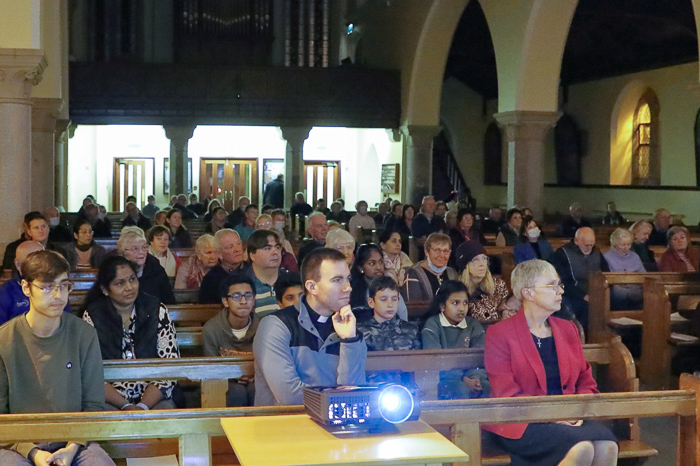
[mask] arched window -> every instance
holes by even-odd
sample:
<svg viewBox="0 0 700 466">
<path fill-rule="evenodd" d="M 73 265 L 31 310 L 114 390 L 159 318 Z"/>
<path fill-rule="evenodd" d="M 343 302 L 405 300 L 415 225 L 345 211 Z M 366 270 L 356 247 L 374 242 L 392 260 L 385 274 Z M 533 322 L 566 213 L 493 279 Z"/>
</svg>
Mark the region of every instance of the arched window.
<svg viewBox="0 0 700 466">
<path fill-rule="evenodd" d="M 660 185 L 660 163 L 658 151 L 659 144 L 658 140 L 659 108 L 658 100 L 653 91 L 647 90 L 640 99 L 635 110 L 633 123 L 632 181 L 632 185 Z"/>
</svg>

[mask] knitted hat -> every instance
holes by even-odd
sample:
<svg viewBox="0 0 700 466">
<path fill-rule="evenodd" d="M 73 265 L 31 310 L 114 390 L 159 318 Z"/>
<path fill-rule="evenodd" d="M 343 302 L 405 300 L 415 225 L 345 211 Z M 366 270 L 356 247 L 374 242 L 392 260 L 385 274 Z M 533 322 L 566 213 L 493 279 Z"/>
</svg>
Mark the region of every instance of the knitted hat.
<svg viewBox="0 0 700 466">
<path fill-rule="evenodd" d="M 467 264 L 473 260 L 477 256 L 482 254 L 486 254 L 484 247 L 477 241 L 464 241 L 458 248 L 456 252 L 456 260 L 458 268 L 460 272 L 466 268 Z"/>
</svg>

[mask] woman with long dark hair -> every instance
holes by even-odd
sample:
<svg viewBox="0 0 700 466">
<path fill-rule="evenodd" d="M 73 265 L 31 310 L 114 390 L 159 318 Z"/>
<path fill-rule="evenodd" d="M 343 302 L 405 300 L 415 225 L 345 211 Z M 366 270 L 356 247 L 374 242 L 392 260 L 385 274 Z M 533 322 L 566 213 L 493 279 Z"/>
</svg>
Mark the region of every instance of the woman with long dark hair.
<svg viewBox="0 0 700 466">
<path fill-rule="evenodd" d="M 174 326 L 169 316 L 167 308 L 155 297 L 139 292 L 138 268 L 136 264 L 119 255 L 112 255 L 105 259 L 100 266 L 95 284 L 89 292 L 86 300 L 87 308 L 83 315 L 83 319 L 94 327 L 97 333 L 103 360 L 118 359 L 164 358 L 179 358 L 179 353 Z M 148 382 L 139 381 L 135 382 L 116 382 L 105 385 L 105 399 L 108 408 L 123 410 L 173 409 L 175 406 L 171 398 L 176 381 L 158 381 Z"/>
</svg>

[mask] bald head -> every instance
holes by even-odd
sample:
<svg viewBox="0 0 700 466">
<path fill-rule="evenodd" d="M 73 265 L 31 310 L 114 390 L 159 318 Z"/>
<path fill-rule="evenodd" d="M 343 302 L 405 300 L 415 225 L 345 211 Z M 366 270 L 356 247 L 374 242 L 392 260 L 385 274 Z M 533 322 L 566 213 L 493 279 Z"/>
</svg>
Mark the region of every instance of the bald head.
<svg viewBox="0 0 700 466">
<path fill-rule="evenodd" d="M 21 265 L 28 255 L 34 252 L 44 250 L 44 248 L 41 244 L 34 241 L 25 241 L 20 244 L 17 248 L 14 263 L 17 270 L 21 273 Z"/>
<path fill-rule="evenodd" d="M 595 246 L 596 239 L 593 229 L 586 227 L 582 227 L 577 230 L 575 235 L 574 242 L 579 248 L 584 255 L 590 254 Z"/>
</svg>

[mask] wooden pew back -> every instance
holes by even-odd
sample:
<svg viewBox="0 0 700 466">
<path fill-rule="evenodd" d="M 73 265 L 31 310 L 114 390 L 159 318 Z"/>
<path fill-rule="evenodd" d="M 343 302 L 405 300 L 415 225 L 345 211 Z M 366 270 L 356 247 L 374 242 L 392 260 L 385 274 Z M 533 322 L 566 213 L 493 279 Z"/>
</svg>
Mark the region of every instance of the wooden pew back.
<svg viewBox="0 0 700 466">
<path fill-rule="evenodd" d="M 686 300 L 696 304 L 700 295 L 700 281 L 691 281 L 665 283 L 657 277 L 645 277 L 642 337 L 642 357 L 640 361 L 640 373 L 642 382 L 650 388 L 669 388 L 671 384 L 670 364 L 674 348 L 680 341 L 673 341 L 671 337 L 671 313 L 675 310 L 674 303 L 678 302 L 679 296 L 695 298 Z M 691 304 L 691 309 L 682 309 L 694 311 L 695 307 Z"/>
<path fill-rule="evenodd" d="M 643 310 L 611 310 L 610 288 L 615 285 L 637 285 L 644 286 L 646 277 L 658 279 L 662 282 L 693 281 L 700 280 L 700 276 L 696 273 L 654 272 L 637 273 L 617 272 L 598 272 L 591 274 L 589 281 L 589 334 L 586 341 L 595 342 L 606 341 L 613 334 L 609 327 L 611 320 L 617 318 L 628 318 L 643 321 Z"/>
<path fill-rule="evenodd" d="M 448 426 L 452 441 L 470 456 L 470 464 L 495 464 L 482 456 L 481 425 L 505 422 L 547 422 L 569 419 L 609 419 L 633 416 L 676 416 L 679 421 L 677 449 L 677 464 L 685 466 L 697 464 L 696 404 L 698 397 L 697 391 L 677 391 L 504 398 L 465 400 L 426 401 L 422 405 L 421 419 L 433 426 Z M 113 457 L 132 456 L 129 451 L 119 448 L 118 440 L 178 439 L 180 465 L 212 464 L 211 438 L 224 436 L 220 418 L 236 416 L 302 414 L 303 406 L 172 410 L 137 412 L 105 412 L 0 415 L 0 443 L 61 441 L 67 438 L 101 441 Z M 621 440 L 620 459 L 631 453 L 653 455 L 654 449 L 640 449 L 639 441 Z M 698 384 L 687 387 L 697 390 Z"/>
</svg>

